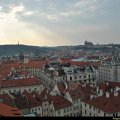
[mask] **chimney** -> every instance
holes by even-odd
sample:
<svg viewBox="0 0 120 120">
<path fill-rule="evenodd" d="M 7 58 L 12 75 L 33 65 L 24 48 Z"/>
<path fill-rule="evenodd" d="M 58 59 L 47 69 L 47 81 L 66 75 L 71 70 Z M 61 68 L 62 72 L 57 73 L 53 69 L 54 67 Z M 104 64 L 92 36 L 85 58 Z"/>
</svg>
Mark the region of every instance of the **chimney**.
<svg viewBox="0 0 120 120">
<path fill-rule="evenodd" d="M 106 85 L 109 86 L 109 82 L 106 82 Z"/>
<path fill-rule="evenodd" d="M 64 82 L 65 88 L 67 91 L 68 87 L 68 86 L 66 82 Z"/>
<path fill-rule="evenodd" d="M 117 87 L 116 85 L 115 90 L 118 91 L 119 89 L 118 85 Z"/>
<path fill-rule="evenodd" d="M 94 95 L 94 98 L 97 98 L 97 95 Z"/>
<path fill-rule="evenodd" d="M 49 92 L 48 88 L 46 91 L 47 95 Z"/>
<path fill-rule="evenodd" d="M 101 88 L 100 90 L 100 94 L 103 94 L 103 90 Z"/>
<path fill-rule="evenodd" d="M 97 94 L 99 90 L 99 86 L 97 86 L 96 88 Z"/>
<path fill-rule="evenodd" d="M 92 100 L 94 96 L 95 95 L 90 95 L 90 100 Z"/>
<path fill-rule="evenodd" d="M 47 100 L 47 95 L 45 93 L 45 100 Z"/>
<path fill-rule="evenodd" d="M 35 95 L 33 94 L 34 99 L 35 97 Z"/>
<path fill-rule="evenodd" d="M 114 96 L 118 96 L 118 91 L 114 91 Z"/>
<path fill-rule="evenodd" d="M 110 93 L 108 92 L 105 93 L 107 98 L 111 97 L 110 96 Z"/>
<path fill-rule="evenodd" d="M 83 82 L 82 87 L 85 87 Z"/>
<path fill-rule="evenodd" d="M 53 101 L 51 101 L 51 104 L 53 104 Z"/>
<path fill-rule="evenodd" d="M 111 92 L 113 92 L 114 91 L 111 87 Z"/>
</svg>

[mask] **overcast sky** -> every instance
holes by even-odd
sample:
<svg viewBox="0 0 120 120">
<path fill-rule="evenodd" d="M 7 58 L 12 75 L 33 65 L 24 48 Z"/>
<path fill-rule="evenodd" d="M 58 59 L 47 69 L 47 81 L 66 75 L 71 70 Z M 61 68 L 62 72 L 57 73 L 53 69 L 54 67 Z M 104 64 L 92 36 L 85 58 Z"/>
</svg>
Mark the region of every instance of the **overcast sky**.
<svg viewBox="0 0 120 120">
<path fill-rule="evenodd" d="M 0 44 L 17 44 L 19 40 L 20 45 L 21 44 L 34 45 L 43 46 L 47 46 L 70 45 L 77 45 L 84 44 L 84 41 L 87 40 L 92 42 L 95 44 L 99 43 L 100 44 L 116 43 L 120 44 L 120 0 L 0 0 Z"/>
</svg>

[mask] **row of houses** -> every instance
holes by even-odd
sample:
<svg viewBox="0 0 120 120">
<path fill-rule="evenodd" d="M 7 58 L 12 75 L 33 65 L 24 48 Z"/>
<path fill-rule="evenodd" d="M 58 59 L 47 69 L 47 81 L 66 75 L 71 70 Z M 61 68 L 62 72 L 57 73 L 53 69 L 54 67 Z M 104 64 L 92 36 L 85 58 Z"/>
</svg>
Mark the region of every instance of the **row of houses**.
<svg viewBox="0 0 120 120">
<path fill-rule="evenodd" d="M 72 76 L 73 75 L 76 73 L 73 68 L 69 67 L 67 68 L 63 67 L 65 73 L 68 73 L 69 76 L 67 80 L 64 79 L 60 80 L 60 76 L 64 77 L 62 75 L 51 78 L 52 79 L 59 79 L 55 81 L 53 86 L 49 88 L 49 87 L 45 86 L 43 81 L 46 80 L 47 83 L 48 78 L 42 79 L 41 78 L 41 72 L 45 74 L 46 74 L 44 70 L 45 70 L 44 66 L 46 63 L 45 61 L 39 62 L 41 61 L 34 61 L 27 63 L 23 64 L 19 63 L 9 64 L 0 65 L 3 69 L 0 73 L 0 103 L 9 106 L 14 107 L 21 111 L 22 111 L 23 116 L 25 116 L 33 114 L 36 116 L 119 116 L 120 112 L 119 96 L 120 92 L 119 91 L 120 83 L 118 82 L 106 82 L 104 81 L 101 83 L 93 85 L 93 81 L 88 81 L 88 83 L 85 79 L 78 82 L 78 78 L 75 82 L 75 76 Z M 86 68 L 84 72 L 91 73 L 93 76 L 92 72 L 89 72 L 90 69 Z M 49 78 L 50 72 L 47 71 L 47 74 Z M 54 70 L 50 68 L 54 66 L 50 66 L 48 70 Z M 79 77 L 80 73 L 78 71 L 78 76 L 76 77 Z M 70 79 L 71 75 L 73 80 L 70 80 L 71 78 Z"/>
</svg>

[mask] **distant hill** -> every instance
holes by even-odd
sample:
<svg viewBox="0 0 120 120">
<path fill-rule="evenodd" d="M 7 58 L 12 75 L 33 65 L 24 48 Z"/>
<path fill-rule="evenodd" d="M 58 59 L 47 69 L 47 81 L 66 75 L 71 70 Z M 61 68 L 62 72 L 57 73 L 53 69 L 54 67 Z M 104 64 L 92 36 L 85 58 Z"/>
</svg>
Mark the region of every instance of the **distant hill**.
<svg viewBox="0 0 120 120">
<path fill-rule="evenodd" d="M 39 55 L 39 53 L 43 53 L 49 51 L 49 50 L 53 50 L 56 48 L 48 47 L 41 47 L 35 46 L 21 45 L 0 45 L 0 56 L 5 55 L 10 55 L 21 54 L 19 53 L 24 52 L 33 53 Z"/>
<path fill-rule="evenodd" d="M 97 45 L 91 47 L 87 47 L 84 45 L 80 45 L 68 46 L 64 46 L 48 47 L 41 47 L 37 46 L 21 45 L 0 45 L 0 56 L 4 56 L 3 55 L 5 56 L 19 54 L 22 52 L 34 53 L 35 55 L 39 55 L 41 53 L 45 53 L 51 51 L 58 50 L 58 51 L 62 49 L 62 50 L 66 49 L 70 50 L 68 49 L 77 50 L 81 49 L 86 50 L 96 50 L 94 51 L 99 50 L 109 52 L 114 48 L 116 48 L 116 47 L 120 49 L 120 44 L 111 44 L 113 45 L 107 44 L 109 45 L 105 44 L 107 45 L 101 45 L 97 46 Z M 112 48 L 110 47 L 107 46 L 112 46 Z"/>
</svg>

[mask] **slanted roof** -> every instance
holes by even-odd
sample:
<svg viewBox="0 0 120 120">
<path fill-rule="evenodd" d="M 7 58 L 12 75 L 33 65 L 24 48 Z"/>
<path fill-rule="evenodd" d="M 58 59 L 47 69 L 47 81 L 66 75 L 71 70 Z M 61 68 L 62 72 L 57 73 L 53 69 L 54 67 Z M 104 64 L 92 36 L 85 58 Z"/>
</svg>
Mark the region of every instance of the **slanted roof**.
<svg viewBox="0 0 120 120">
<path fill-rule="evenodd" d="M 0 116 L 9 117 L 21 117 L 22 116 L 22 112 L 16 108 L 9 106 L 3 103 L 0 103 Z"/>
</svg>

